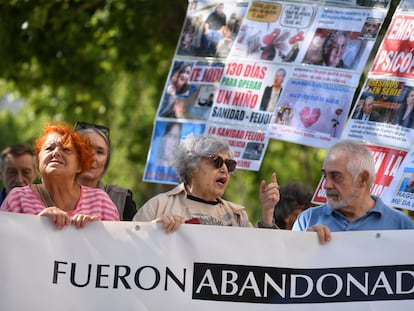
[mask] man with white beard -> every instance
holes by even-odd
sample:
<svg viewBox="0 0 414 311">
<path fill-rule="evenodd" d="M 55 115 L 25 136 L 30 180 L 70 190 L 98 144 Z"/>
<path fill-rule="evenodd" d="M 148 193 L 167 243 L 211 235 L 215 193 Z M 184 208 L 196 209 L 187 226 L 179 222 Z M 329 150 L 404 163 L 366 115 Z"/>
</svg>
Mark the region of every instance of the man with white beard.
<svg viewBox="0 0 414 311">
<path fill-rule="evenodd" d="M 325 178 L 324 188 L 326 192 L 327 203 L 318 207 L 310 208 L 301 213 L 294 224 L 292 231 L 317 231 L 320 242 L 324 243 L 331 240 L 331 232 L 346 231 L 381 230 L 414 229 L 414 222 L 404 213 L 396 209 L 387 206 L 379 197 L 371 195 L 370 191 L 375 178 L 375 163 L 371 151 L 364 145 L 352 140 L 343 140 L 332 146 L 327 152 L 323 165 L 322 172 Z"/>
</svg>

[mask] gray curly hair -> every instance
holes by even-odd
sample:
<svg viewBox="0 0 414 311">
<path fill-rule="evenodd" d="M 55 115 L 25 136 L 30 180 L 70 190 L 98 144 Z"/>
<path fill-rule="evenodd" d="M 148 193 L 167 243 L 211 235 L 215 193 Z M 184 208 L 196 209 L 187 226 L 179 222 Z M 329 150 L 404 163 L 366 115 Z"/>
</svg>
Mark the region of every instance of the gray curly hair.
<svg viewBox="0 0 414 311">
<path fill-rule="evenodd" d="M 234 153 L 227 141 L 222 140 L 220 137 L 210 134 L 203 134 L 201 135 L 191 136 L 182 141 L 175 151 L 174 155 L 172 157 L 172 165 L 175 169 L 178 177 L 180 181 L 186 184 L 190 184 L 195 171 L 198 167 L 201 159 L 206 157 L 210 157 L 222 152 L 227 153 L 233 159 Z"/>
</svg>

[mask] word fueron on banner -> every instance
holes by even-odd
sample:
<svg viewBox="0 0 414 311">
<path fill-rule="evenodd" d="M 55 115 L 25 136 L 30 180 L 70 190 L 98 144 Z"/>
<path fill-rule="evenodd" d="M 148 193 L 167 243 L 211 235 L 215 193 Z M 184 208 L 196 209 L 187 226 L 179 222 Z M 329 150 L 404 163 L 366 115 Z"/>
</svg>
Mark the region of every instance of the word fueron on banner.
<svg viewBox="0 0 414 311">
<path fill-rule="evenodd" d="M 201 263 L 194 263 L 192 281 L 192 299 L 199 300 L 274 304 L 317 303 L 327 303 L 357 301 L 414 300 L 414 265 L 403 265 L 333 268 L 297 269 L 274 267 Z M 144 291 L 159 290 L 167 291 L 180 289 L 183 293 L 189 291 L 187 287 L 190 269 L 184 268 L 180 271 L 167 267 L 162 268 L 148 265 L 133 267 L 125 265 L 95 264 L 82 264 L 74 262 L 54 261 L 53 266 L 52 283 L 56 286 L 62 285 L 66 286 L 94 288 L 98 290 L 116 289 L 121 290 L 140 290 Z"/>
</svg>

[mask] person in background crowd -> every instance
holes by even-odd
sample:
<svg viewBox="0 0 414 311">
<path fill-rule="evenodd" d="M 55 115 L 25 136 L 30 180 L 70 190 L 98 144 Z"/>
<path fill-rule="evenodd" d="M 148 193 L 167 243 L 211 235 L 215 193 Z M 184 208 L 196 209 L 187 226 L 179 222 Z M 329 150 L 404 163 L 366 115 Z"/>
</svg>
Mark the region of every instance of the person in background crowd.
<svg viewBox="0 0 414 311">
<path fill-rule="evenodd" d="M 166 232 L 172 232 L 178 229 L 181 224 L 185 222 L 197 223 L 209 225 L 252 227 L 243 206 L 223 199 L 222 198 L 229 183 L 231 174 L 236 169 L 236 162 L 233 158 L 234 154 L 227 142 L 214 135 L 204 134 L 189 137 L 182 141 L 173 156 L 172 164 L 175 168 L 181 183 L 170 191 L 157 195 L 145 203 L 138 211 L 133 220 L 138 221 L 153 221 L 162 222 Z M 260 198 L 262 205 L 262 220 L 258 222 L 258 227 L 265 228 L 277 228 L 273 219 L 273 213 L 275 205 L 279 200 L 279 188 L 275 173 L 273 173 L 269 185 L 263 180 L 260 186 Z"/>
<path fill-rule="evenodd" d="M 352 140 L 343 140 L 332 146 L 327 152 L 323 165 L 322 171 L 325 178 L 324 188 L 326 192 L 327 203 L 318 207 L 309 208 L 300 214 L 293 226 L 293 230 L 300 231 L 316 231 L 320 240 L 323 244 L 331 239 L 331 232 L 339 231 L 382 230 L 414 229 L 414 223 L 407 215 L 400 211 L 386 206 L 380 198 L 371 194 L 370 190 L 375 178 L 375 163 L 371 151 L 364 145 Z"/>
<path fill-rule="evenodd" d="M 356 119 L 364 120 L 369 121 L 379 121 L 380 117 L 380 115 L 378 112 L 373 110 L 374 106 L 374 97 L 370 96 L 368 96 L 364 101 L 361 107 L 354 112 L 353 118 Z"/>
<path fill-rule="evenodd" d="M 15 187 L 19 187 L 28 185 L 34 183 L 36 179 L 37 173 L 35 154 L 35 152 L 31 146 L 27 144 L 14 144 L 5 148 L 0 155 L 0 179 L 3 184 L 3 188 L 0 194 L 0 206 L 8 193 Z"/>
<path fill-rule="evenodd" d="M 408 88 L 408 90 L 400 106 L 397 111 L 393 121 L 392 123 L 398 125 L 409 128 L 414 128 L 414 115 L 413 111 L 414 105 L 414 88 Z"/>
<path fill-rule="evenodd" d="M 12 189 L 3 202 L 0 209 L 4 211 L 46 216 L 54 223 L 57 229 L 61 229 L 65 226 L 73 225 L 79 228 L 90 222 L 101 220 L 119 220 L 118 210 L 110 198 L 103 190 L 79 185 L 77 181 L 78 175 L 90 169 L 93 159 L 92 149 L 90 143 L 68 125 L 64 124 L 47 124 L 43 130 L 43 134 L 35 141 L 38 168 L 42 179 L 42 184 L 33 184 Z"/>
<path fill-rule="evenodd" d="M 276 225 L 281 229 L 291 230 L 295 221 L 296 221 L 298 215 L 305 210 L 310 206 L 312 197 L 312 193 L 306 186 L 301 183 L 297 182 L 292 182 L 285 185 L 280 188 L 280 198 L 279 202 L 275 205 L 274 216 Z"/>
<path fill-rule="evenodd" d="M 116 205 L 119 213 L 120 220 L 131 221 L 136 212 L 136 205 L 133 199 L 133 195 L 131 189 L 126 189 L 116 185 L 110 184 L 104 185 L 102 179 L 109 167 L 111 155 L 110 130 L 105 126 L 93 124 L 85 122 L 77 122 L 74 127 L 82 136 L 90 141 L 94 153 L 94 157 L 91 168 L 81 174 L 79 174 L 77 179 L 80 184 L 89 187 L 101 189 L 105 191 Z"/>
</svg>

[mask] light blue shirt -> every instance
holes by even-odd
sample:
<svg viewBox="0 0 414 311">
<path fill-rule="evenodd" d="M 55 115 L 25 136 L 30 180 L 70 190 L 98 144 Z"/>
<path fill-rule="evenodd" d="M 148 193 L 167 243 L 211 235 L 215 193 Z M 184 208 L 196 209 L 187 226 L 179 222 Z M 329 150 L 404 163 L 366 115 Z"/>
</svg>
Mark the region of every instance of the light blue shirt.
<svg viewBox="0 0 414 311">
<path fill-rule="evenodd" d="M 373 208 L 365 213 L 363 216 L 353 221 L 347 220 L 343 214 L 330 208 L 325 204 L 319 207 L 309 208 L 300 214 L 294 224 L 292 230 L 295 231 L 305 231 L 310 227 L 317 224 L 327 225 L 332 232 L 345 231 L 381 230 L 414 229 L 414 222 L 404 213 L 396 209 L 388 207 L 378 196 L 371 196 L 376 202 Z"/>
</svg>

